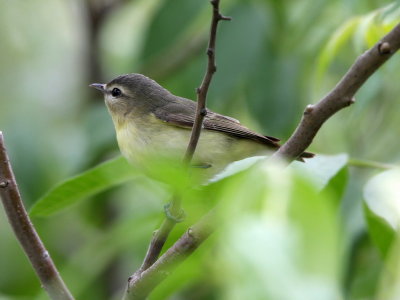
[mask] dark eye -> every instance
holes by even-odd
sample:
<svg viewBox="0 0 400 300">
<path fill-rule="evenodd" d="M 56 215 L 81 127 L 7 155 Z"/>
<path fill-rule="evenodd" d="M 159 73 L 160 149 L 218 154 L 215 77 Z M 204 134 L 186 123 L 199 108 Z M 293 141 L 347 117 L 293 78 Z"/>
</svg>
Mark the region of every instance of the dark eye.
<svg viewBox="0 0 400 300">
<path fill-rule="evenodd" d="M 117 88 L 113 88 L 113 91 L 112 89 L 111 93 L 113 97 L 117 97 L 121 95 L 122 94 L 121 90 Z"/>
</svg>

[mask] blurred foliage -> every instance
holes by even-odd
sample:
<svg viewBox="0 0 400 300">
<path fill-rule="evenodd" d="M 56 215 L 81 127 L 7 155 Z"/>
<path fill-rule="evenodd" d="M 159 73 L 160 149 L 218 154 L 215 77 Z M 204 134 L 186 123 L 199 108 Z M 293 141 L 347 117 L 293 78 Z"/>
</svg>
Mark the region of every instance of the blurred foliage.
<svg viewBox="0 0 400 300">
<path fill-rule="evenodd" d="M 35 202 L 30 212 L 33 215 L 44 216 L 52 214 L 85 198 L 95 195 L 116 185 L 118 185 L 133 179 L 138 176 L 133 167 L 129 165 L 123 157 L 119 157 L 103 163 L 96 167 L 74 177 L 68 179 L 61 183 Z"/>
<path fill-rule="evenodd" d="M 400 299 L 399 248 L 399 171 L 394 167 L 400 159 L 400 142 L 398 138 L 400 99 L 400 56 L 396 55 L 368 80 L 356 96 L 356 104 L 333 117 L 320 131 L 309 150 L 323 154 L 305 164 L 295 163 L 289 168 L 266 166 L 260 158 L 238 163 L 211 183 L 194 189 L 185 174 L 167 163 L 155 169 L 152 179 L 140 175 L 120 158 L 107 160 L 118 155 L 112 123 L 100 97 L 86 87 L 91 82 L 110 79 L 122 73 L 140 72 L 155 79 L 175 94 L 193 99 L 206 67 L 205 51 L 210 18 L 210 7 L 207 0 L 142 0 L 120 1 L 120 5 L 110 8 L 99 24 L 97 40 L 90 37 L 88 8 L 111 4 L 113 0 L 0 1 L 0 89 L 3 94 L 0 107 L 0 124 L 25 203 L 32 211 L 33 221 L 68 285 L 77 299 L 120 299 L 127 279 L 140 264 L 153 231 L 163 219 L 163 206 L 174 193 L 180 193 L 188 218 L 172 232 L 167 247 L 209 209 L 218 203 L 220 224 L 219 230 L 151 294 L 151 299 L 341 299 Z M 260 0 L 221 0 L 221 12 L 234 20 L 220 24 L 217 43 L 217 72 L 212 83 L 208 99 L 210 108 L 238 119 L 251 128 L 286 140 L 300 119 L 304 105 L 317 101 L 334 86 L 358 55 L 376 42 L 400 20 L 400 2 L 379 0 L 314 0 L 292 1 Z M 16 240 L 0 208 L 0 299 L 47 299 Z M 103 73 L 93 78 L 89 47 L 94 47 Z"/>
</svg>

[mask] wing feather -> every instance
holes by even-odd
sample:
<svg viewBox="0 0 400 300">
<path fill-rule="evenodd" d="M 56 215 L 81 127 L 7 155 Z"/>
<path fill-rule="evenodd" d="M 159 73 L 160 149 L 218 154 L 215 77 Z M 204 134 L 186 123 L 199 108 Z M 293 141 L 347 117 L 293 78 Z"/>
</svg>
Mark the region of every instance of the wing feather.
<svg viewBox="0 0 400 300">
<path fill-rule="evenodd" d="M 234 137 L 253 140 L 275 148 L 280 147 L 277 143 L 279 139 L 272 137 L 261 135 L 240 124 L 240 122 L 236 119 L 218 114 L 208 110 L 203 122 L 203 128 L 209 130 L 218 131 Z M 186 99 L 180 98 L 187 101 L 178 103 L 172 102 L 162 107 L 160 107 L 153 113 L 157 118 L 163 121 L 179 127 L 192 128 L 194 122 L 196 106 L 195 102 Z"/>
</svg>

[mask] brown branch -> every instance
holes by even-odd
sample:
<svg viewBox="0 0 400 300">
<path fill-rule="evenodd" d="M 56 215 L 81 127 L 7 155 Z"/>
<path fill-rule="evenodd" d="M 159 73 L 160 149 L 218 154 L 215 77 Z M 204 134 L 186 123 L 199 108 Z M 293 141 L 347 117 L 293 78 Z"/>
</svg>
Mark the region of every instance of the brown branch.
<svg viewBox="0 0 400 300">
<path fill-rule="evenodd" d="M 159 229 L 155 231 L 151 241 L 149 247 L 142 265 L 139 269 L 135 274 L 141 273 L 147 269 L 157 260 L 166 241 L 170 232 L 171 232 L 175 224 L 174 222 L 167 218 L 163 222 Z"/>
<path fill-rule="evenodd" d="M 154 234 L 150 243 L 144 260 L 141 266 L 130 278 L 135 277 L 136 275 L 141 273 L 147 269 L 157 260 L 166 241 L 170 233 L 176 224 L 178 219 L 182 215 L 182 211 L 180 207 L 180 199 L 175 196 L 171 202 L 171 207 L 169 208 L 169 212 L 172 216 L 176 216 L 177 218 L 170 217 L 165 218 L 165 219 L 160 227 Z"/>
<path fill-rule="evenodd" d="M 355 100 L 354 95 L 372 74 L 400 48 L 400 24 L 399 24 L 379 42 L 359 57 L 332 91 L 328 94 L 315 105 L 308 105 L 305 110 L 301 122 L 289 140 L 272 156 L 292 160 L 299 156 L 312 143 L 313 139 L 325 121 L 326 121 L 334 114 L 340 110 L 354 103 Z"/>
<path fill-rule="evenodd" d="M 210 37 L 207 51 L 208 61 L 207 70 L 200 87 L 196 89 L 197 97 L 197 106 L 195 120 L 192 131 L 190 139 L 185 155 L 185 162 L 190 163 L 195 151 L 200 136 L 203 120 L 207 113 L 206 106 L 206 102 L 208 89 L 213 75 L 216 71 L 215 56 L 216 34 L 219 21 L 224 20 L 229 20 L 232 18 L 228 17 L 222 16 L 219 11 L 219 0 L 210 0 L 213 7 L 213 14 L 210 31 Z"/>
<path fill-rule="evenodd" d="M 2 132 L 0 130 L 0 194 L 4 208 L 10 224 L 13 229 L 15 234 L 40 280 L 42 285 L 51 299 L 64 300 L 72 300 L 74 299 L 59 274 L 48 252 L 42 242 L 28 216 L 23 204 L 7 153 L 6 151 Z"/>
<path fill-rule="evenodd" d="M 134 300 L 145 299 L 152 290 L 159 284 L 181 263 L 205 240 L 214 231 L 215 211 L 211 211 L 197 223 L 187 230 L 174 245 L 170 248 L 150 267 L 145 271 L 129 279 L 128 288 L 123 300 Z"/>
</svg>

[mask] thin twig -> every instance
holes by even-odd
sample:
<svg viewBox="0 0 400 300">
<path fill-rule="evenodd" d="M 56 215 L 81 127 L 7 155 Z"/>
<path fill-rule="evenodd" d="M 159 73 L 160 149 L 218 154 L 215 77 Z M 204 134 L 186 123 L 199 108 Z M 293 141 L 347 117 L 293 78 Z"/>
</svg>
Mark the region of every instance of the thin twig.
<svg viewBox="0 0 400 300">
<path fill-rule="evenodd" d="M 190 228 L 176 241 L 174 245 L 170 248 L 151 266 L 145 271 L 140 274 L 136 274 L 136 277 L 130 279 L 128 285 L 129 287 L 124 297 L 124 300 L 138 300 L 145 299 L 149 293 L 169 275 L 177 265 L 185 260 L 201 243 L 207 239 L 210 234 L 214 231 L 215 210 L 212 210 L 197 223 Z"/>
<path fill-rule="evenodd" d="M 170 233 L 176 224 L 176 220 L 166 217 L 159 229 L 155 232 L 149 245 L 149 247 L 144 260 L 141 266 L 136 273 L 130 277 L 135 277 L 135 275 L 144 271 L 148 268 L 157 260 L 166 241 Z M 170 213 L 174 216 L 178 216 L 181 213 L 180 202 L 179 198 L 175 196 L 172 200 L 171 203 Z"/>
<path fill-rule="evenodd" d="M 218 22 L 222 20 L 230 20 L 230 18 L 221 15 L 219 11 L 219 0 L 210 0 L 213 8 L 213 14 L 210 31 L 210 37 L 207 50 L 208 60 L 207 70 L 200 87 L 197 90 L 197 106 L 195 120 L 192 130 L 190 140 L 185 154 L 184 161 L 185 163 L 189 164 L 192 158 L 198 142 L 203 120 L 206 114 L 206 99 L 209 86 L 213 75 L 216 71 L 215 58 L 216 35 Z M 144 260 L 141 267 L 130 277 L 126 295 L 136 295 L 136 287 L 141 285 L 136 285 L 136 281 L 142 278 L 143 273 L 156 262 L 169 235 L 169 234 L 177 223 L 171 218 L 166 218 L 158 231 L 156 231 L 151 241 Z M 172 199 L 170 211 L 171 215 L 178 218 L 181 213 L 180 198 L 176 196 Z"/>
<path fill-rule="evenodd" d="M 195 151 L 200 136 L 203 120 L 207 113 L 206 106 L 207 95 L 209 86 L 213 75 L 216 71 L 215 54 L 216 36 L 217 28 L 219 21 L 224 20 L 229 20 L 232 18 L 228 17 L 222 16 L 219 10 L 219 0 L 210 0 L 213 8 L 213 14 L 210 31 L 210 37 L 207 50 L 208 62 L 206 73 L 204 77 L 200 87 L 196 89 L 197 97 L 197 106 L 195 120 L 192 130 L 190 139 L 185 155 L 185 162 L 190 163 Z"/>
<path fill-rule="evenodd" d="M 215 50 L 217 26 L 220 20 L 230 20 L 230 18 L 221 15 L 219 11 L 219 0 L 213 0 L 211 2 L 213 9 L 213 15 L 212 19 L 207 53 L 208 57 L 208 65 L 207 70 L 201 85 L 197 90 L 197 106 L 196 117 L 192 131 L 191 137 L 185 156 L 185 162 L 189 163 L 195 150 L 200 134 L 201 127 L 205 113 L 206 97 L 213 73 L 216 71 L 215 60 Z M 141 273 L 151 266 L 158 258 L 169 234 L 177 223 L 172 218 L 166 218 L 159 229 L 154 234 L 141 267 L 129 278 L 137 278 L 137 275 Z M 181 214 L 180 199 L 176 195 L 171 202 L 170 212 L 172 216 L 178 216 Z"/>
<path fill-rule="evenodd" d="M 139 269 L 135 274 L 141 273 L 150 267 L 157 259 L 162 249 L 162 248 L 166 241 L 168 236 L 175 224 L 174 222 L 167 218 L 163 222 L 159 229 L 155 232 L 150 244 L 144 260 L 141 267 Z"/>
<path fill-rule="evenodd" d="M 299 156 L 312 143 L 313 139 L 325 121 L 338 111 L 354 103 L 355 101 L 354 95 L 372 74 L 400 48 L 400 24 L 399 24 L 391 31 L 379 42 L 370 49 L 360 56 L 358 58 L 334 89 L 315 105 L 308 105 L 305 110 L 301 121 L 294 133 L 289 139 L 272 157 L 277 157 L 292 160 Z"/>
<path fill-rule="evenodd" d="M 13 229 L 16 236 L 29 259 L 44 288 L 51 299 L 62 300 L 72 300 L 74 299 L 59 274 L 48 252 L 44 246 L 33 225 L 28 216 L 23 204 L 7 153 L 6 151 L 2 132 L 0 130 L 0 194 L 4 208 L 10 224 Z"/>
</svg>

